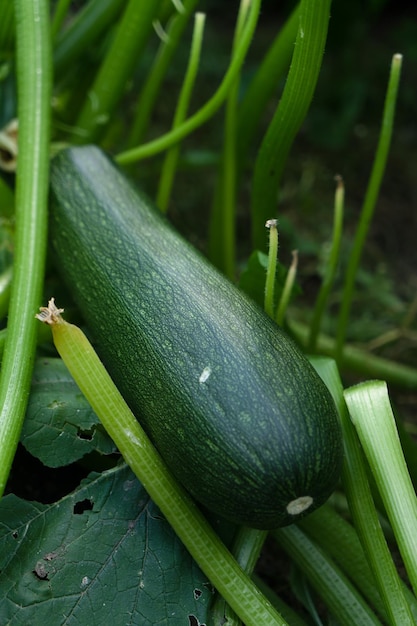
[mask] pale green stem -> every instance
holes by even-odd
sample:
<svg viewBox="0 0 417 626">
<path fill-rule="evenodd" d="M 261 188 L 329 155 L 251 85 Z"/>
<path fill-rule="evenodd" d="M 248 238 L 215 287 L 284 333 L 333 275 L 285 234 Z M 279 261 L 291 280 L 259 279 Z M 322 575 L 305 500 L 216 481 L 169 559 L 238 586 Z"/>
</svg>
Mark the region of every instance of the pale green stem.
<svg viewBox="0 0 417 626">
<path fill-rule="evenodd" d="M 388 395 L 386 383 L 379 381 L 371 381 L 351 388 L 344 392 L 349 411 L 374 477 L 397 541 L 414 592 L 417 596 L 417 497 L 407 469 Z"/>
<path fill-rule="evenodd" d="M 343 352 L 349 318 L 352 305 L 355 283 L 360 260 L 378 197 L 387 161 L 393 128 L 402 61 L 402 55 L 396 53 L 393 57 L 384 108 L 380 135 L 372 170 L 361 212 L 360 220 L 356 232 L 352 250 L 349 257 L 338 322 L 337 337 L 337 360 L 339 361 Z"/>
<path fill-rule="evenodd" d="M 46 250 L 48 177 L 49 165 L 50 116 L 51 87 L 52 83 L 49 17 L 49 3 L 45 0 L 15 0 L 17 60 L 19 143 L 20 147 L 16 184 L 16 221 L 14 266 L 7 331 L 0 382 L 0 496 L 4 490 L 19 439 L 30 387 L 36 342 L 36 323 L 34 317 L 41 296 Z"/>
<path fill-rule="evenodd" d="M 342 481 L 351 514 L 370 567 L 374 575 L 378 590 L 391 624 L 397 626 L 413 626 L 414 620 L 403 591 L 402 584 L 394 563 L 380 524 L 368 481 L 366 464 L 354 429 L 350 421 L 343 396 L 343 390 L 335 362 L 328 359 L 320 359 L 311 361 L 332 393 L 340 417 L 343 435 L 344 449 L 344 461 L 342 471 Z"/>
<path fill-rule="evenodd" d="M 241 172 L 246 164 L 250 147 L 258 130 L 260 121 L 270 98 L 278 92 L 281 81 L 284 77 L 290 62 L 298 29 L 300 6 L 298 5 L 293 11 L 275 38 L 250 83 L 239 106 L 237 135 L 238 139 L 238 149 L 239 171 Z"/>
<path fill-rule="evenodd" d="M 193 36 L 188 66 L 182 88 L 179 97 L 176 109 L 172 128 L 177 128 L 186 118 L 187 112 L 198 70 L 205 23 L 205 15 L 202 13 L 196 13 L 195 18 Z M 166 213 L 168 206 L 175 173 L 180 151 L 180 147 L 178 143 L 166 153 L 160 177 L 156 203 L 162 212 Z"/>
<path fill-rule="evenodd" d="M 177 128 L 146 144 L 119 154 L 116 158 L 117 162 L 123 165 L 133 163 L 141 159 L 148 158 L 157 154 L 171 147 L 202 125 L 213 116 L 223 103 L 229 92 L 230 88 L 237 76 L 243 63 L 254 33 L 260 11 L 261 0 L 252 0 L 249 13 L 242 36 L 226 73 L 218 89 L 209 101 L 198 111 Z"/>
<path fill-rule="evenodd" d="M 149 70 L 147 78 L 139 96 L 136 115 L 131 129 L 129 129 L 129 136 L 127 142 L 129 148 L 139 144 L 148 126 L 160 89 L 163 80 L 169 67 L 173 65 L 173 56 L 180 42 L 185 29 L 192 14 L 199 0 L 185 0 L 183 4 L 183 11 L 175 13 L 166 29 L 166 36 L 161 42 L 158 52 L 152 65 Z"/>
<path fill-rule="evenodd" d="M 236 279 L 235 271 L 236 237 L 235 228 L 237 177 L 237 124 L 238 120 L 237 116 L 240 78 L 240 71 L 231 85 L 226 101 L 223 149 L 221 164 L 221 175 L 219 176 L 220 192 L 216 197 L 218 204 L 214 209 L 218 214 L 218 224 L 216 240 L 219 260 L 217 262 L 219 269 L 232 281 Z M 232 54 L 234 56 L 242 36 L 250 7 L 250 2 L 246 0 L 241 0 L 239 12 L 234 35 Z"/>
<path fill-rule="evenodd" d="M 345 518 L 334 510 L 331 505 L 325 505 L 299 522 L 299 526 L 315 541 L 319 544 L 322 548 L 342 569 L 372 605 L 385 621 L 387 621 L 387 613 L 381 600 L 381 596 L 377 588 L 374 574 L 371 569 L 367 560 L 356 530 Z M 403 581 L 400 581 L 401 587 L 414 617 L 417 623 L 417 599 Z"/>
<path fill-rule="evenodd" d="M 322 598 L 340 626 L 383 626 L 360 594 L 328 556 L 295 525 L 292 525 L 272 532 L 274 537 L 295 562 L 307 577 L 311 585 Z"/>
<path fill-rule="evenodd" d="M 265 285 L 265 289 L 264 308 L 266 313 L 272 318 L 274 318 L 274 307 L 275 285 L 276 268 L 277 264 L 278 248 L 278 240 L 279 238 L 277 224 L 277 220 L 273 219 L 267 221 L 265 225 L 269 230 L 269 241 L 268 262 Z"/>
<path fill-rule="evenodd" d="M 282 326 L 284 322 L 285 316 L 291 297 L 295 281 L 297 271 L 298 259 L 298 252 L 293 250 L 292 255 L 292 262 L 288 271 L 278 306 L 276 312 L 275 319 L 278 325 Z"/>
</svg>

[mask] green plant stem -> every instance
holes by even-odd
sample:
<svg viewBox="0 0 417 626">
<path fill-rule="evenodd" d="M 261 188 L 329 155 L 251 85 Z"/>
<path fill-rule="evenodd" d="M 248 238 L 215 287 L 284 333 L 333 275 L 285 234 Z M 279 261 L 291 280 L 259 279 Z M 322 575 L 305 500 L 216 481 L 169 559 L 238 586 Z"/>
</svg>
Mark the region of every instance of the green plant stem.
<svg viewBox="0 0 417 626">
<path fill-rule="evenodd" d="M 329 505 L 325 505 L 298 523 L 301 529 L 309 535 L 338 565 L 347 575 L 356 587 L 373 606 L 383 619 L 387 622 L 387 614 L 382 603 L 380 594 L 377 589 L 374 575 L 367 560 L 357 533 L 354 527 L 340 515 Z M 417 599 L 401 580 L 401 587 L 414 618 L 417 622 Z"/>
<path fill-rule="evenodd" d="M 272 219 L 267 221 L 265 226 L 269 229 L 269 239 L 268 262 L 265 285 L 264 311 L 272 318 L 274 318 L 274 312 L 275 280 L 277 262 L 278 252 L 278 244 L 279 238 L 277 224 L 277 220 Z"/>
<path fill-rule="evenodd" d="M 299 26 L 292 62 L 283 94 L 260 147 L 256 161 L 252 185 L 251 210 L 252 220 L 253 248 L 261 250 L 265 250 L 264 224 L 271 215 L 276 215 L 277 197 L 279 184 L 290 148 L 310 106 L 320 70 L 327 33 L 331 0 L 302 0 L 300 5 Z"/>
<path fill-rule="evenodd" d="M 414 593 L 417 594 L 417 499 L 402 451 L 388 395 L 386 384 L 378 380 L 358 385 L 345 391 L 345 396 L 349 411 L 374 477 L 397 541 Z"/>
<path fill-rule="evenodd" d="M 379 522 L 367 476 L 367 470 L 363 456 L 355 431 L 349 418 L 343 396 L 343 390 L 335 362 L 328 359 L 313 360 L 313 364 L 332 393 L 341 420 L 344 448 L 344 461 L 342 471 L 342 482 L 352 517 L 371 569 L 374 575 L 378 590 L 391 624 L 398 626 L 411 626 L 415 623 L 409 607 L 405 598 L 401 582 Z"/>
<path fill-rule="evenodd" d="M 66 17 L 72 0 L 58 0 L 55 5 L 54 10 L 53 16 L 51 20 L 51 35 L 52 41 L 55 41 L 57 36 Z"/>
<path fill-rule="evenodd" d="M 225 112 L 223 149 L 220 164 L 220 172 L 218 178 L 218 188 L 215 194 L 211 217 L 210 234 L 210 256 L 215 265 L 232 281 L 236 279 L 235 257 L 236 253 L 236 242 L 235 225 L 237 185 L 237 163 L 238 159 L 237 150 L 237 116 L 240 80 L 240 71 L 230 87 L 226 101 Z M 235 29 L 232 51 L 232 59 L 241 38 L 250 6 L 249 2 L 241 0 L 240 7 Z"/>
<path fill-rule="evenodd" d="M 341 360 L 338 364 L 340 369 L 354 372 L 369 378 L 376 378 L 385 380 L 388 383 L 402 388 L 417 389 L 417 369 L 388 360 L 374 355 L 367 351 L 350 345 L 346 345 L 343 352 Z M 301 346 L 307 349 L 310 331 L 309 326 L 295 320 L 291 319 L 289 323 L 290 331 Z M 332 358 L 336 358 L 336 340 L 324 334 L 320 334 L 317 339 L 316 352 Z"/>
<path fill-rule="evenodd" d="M 292 255 L 292 261 L 288 272 L 286 278 L 275 316 L 275 319 L 278 325 L 282 326 L 284 322 L 285 316 L 290 300 L 295 281 L 297 269 L 298 261 L 298 252 L 293 250 Z"/>
<path fill-rule="evenodd" d="M 14 266 L 7 331 L 0 382 L 0 495 L 3 493 L 18 442 L 25 413 L 31 378 L 36 342 L 36 330 L 34 314 L 41 298 L 46 249 L 48 177 L 49 165 L 50 107 L 52 78 L 49 21 L 49 3 L 45 0 L 15 0 L 16 28 L 19 131 L 19 151 L 16 185 L 16 221 Z"/>
<path fill-rule="evenodd" d="M 189 62 L 183 85 L 179 97 L 174 117 L 173 128 L 178 127 L 184 120 L 186 116 L 199 65 L 204 29 L 205 19 L 205 15 L 198 12 L 195 16 L 195 21 L 191 48 Z M 165 214 L 167 211 L 174 177 L 178 160 L 180 149 L 179 143 L 170 149 L 166 154 L 162 167 L 157 196 L 157 205 Z"/>
<path fill-rule="evenodd" d="M 64 321 L 51 300 L 48 310 L 44 308 L 38 318 L 52 325 L 53 338 L 57 349 L 77 384 L 129 465 L 189 551 L 199 566 L 219 592 L 247 626 L 258 626 L 263 623 L 269 626 L 287 625 L 247 576 L 215 533 L 191 498 L 173 478 L 147 436 L 124 401 L 86 337 L 79 328 Z"/>
<path fill-rule="evenodd" d="M 239 163 L 239 169 L 241 172 L 246 163 L 249 151 L 261 118 L 269 99 L 277 90 L 280 82 L 288 68 L 294 48 L 299 22 L 300 5 L 298 5 L 289 17 L 274 40 L 243 96 L 238 113 L 238 127 L 237 131 L 238 145 L 237 155 Z"/>
<path fill-rule="evenodd" d="M 116 32 L 113 40 L 76 122 L 73 138 L 76 143 L 95 143 L 100 139 L 117 105 L 125 91 L 127 82 L 147 42 L 149 34 L 152 29 L 152 24 L 157 15 L 161 0 L 142 0 L 139 7 L 137 0 L 129 0 L 124 12 L 117 26 Z"/>
<path fill-rule="evenodd" d="M 242 569 L 248 576 L 252 576 L 256 564 L 260 553 L 268 534 L 267 531 L 263 531 L 242 526 L 238 528 L 231 548 L 231 552 Z M 241 622 L 233 610 L 232 611 L 223 598 L 219 596 L 214 604 L 212 611 L 212 621 L 215 626 L 226 623 L 229 626 L 241 626 Z"/>
<path fill-rule="evenodd" d="M 251 577 L 262 592 L 270 601 L 271 603 L 291 626 L 307 626 L 307 624 L 303 618 L 296 612 L 296 608 L 291 607 L 278 596 L 263 580 L 260 576 L 255 573 Z M 228 626 L 227 623 L 223 625 L 221 626 Z"/>
<path fill-rule="evenodd" d="M 237 76 L 243 63 L 256 27 L 257 22 L 260 11 L 261 0 L 252 0 L 248 16 L 243 33 L 227 71 L 218 89 L 209 101 L 193 115 L 177 128 L 150 142 L 136 148 L 131 149 L 117 155 L 116 160 L 119 164 L 126 165 L 133 163 L 141 159 L 148 158 L 157 154 L 171 147 L 202 125 L 220 108 L 228 94 L 230 88 Z"/>
<path fill-rule="evenodd" d="M 380 135 L 371 174 L 366 192 L 359 222 L 355 236 L 352 250 L 350 254 L 343 291 L 337 331 L 337 345 L 336 356 L 339 363 L 343 352 L 349 318 L 352 305 L 356 277 L 363 249 L 376 204 L 387 161 L 388 153 L 391 141 L 402 61 L 402 55 L 395 54 L 392 60 L 391 69 L 385 101 Z"/>
<path fill-rule="evenodd" d="M 126 3 L 126 0 L 91 0 L 78 12 L 69 26 L 62 32 L 57 35 L 56 43 L 54 47 L 53 57 L 54 61 L 54 73 L 58 79 L 65 75 L 71 67 L 82 55 L 88 48 L 92 46 L 107 29 L 112 26 Z M 53 24 L 55 28 L 61 17 L 58 13 L 55 20 L 55 15 Z"/>
<path fill-rule="evenodd" d="M 316 300 L 311 323 L 310 335 L 308 345 L 308 350 L 314 352 L 324 312 L 333 283 L 336 274 L 339 257 L 343 228 L 344 198 L 344 185 L 341 177 L 336 177 L 337 183 L 335 198 L 333 231 L 331 248 L 328 261 L 326 265 L 323 281 L 318 295 Z"/>
<path fill-rule="evenodd" d="M 167 71 L 172 64 L 174 54 L 177 49 L 189 20 L 199 0 L 185 0 L 183 4 L 183 10 L 177 13 L 171 20 L 166 30 L 166 38 L 161 42 L 160 47 L 153 63 L 148 73 L 148 76 L 140 94 L 137 107 L 136 114 L 132 127 L 129 131 L 128 143 L 128 147 L 131 148 L 140 143 L 144 134 L 148 127 L 152 112 L 154 109 L 156 100 L 160 92 L 160 88 Z"/>
<path fill-rule="evenodd" d="M 376 587 L 375 578 L 366 558 L 358 536 L 353 526 L 339 515 L 330 505 L 325 505 L 298 523 L 299 527 L 327 553 L 347 575 L 350 579 L 379 613 L 381 608 L 381 597 Z M 381 617 L 386 619 L 386 613 L 382 611 Z"/>
<path fill-rule="evenodd" d="M 329 557 L 296 526 L 292 525 L 272 532 L 273 536 L 299 567 L 307 577 L 311 585 L 321 597 L 332 614 L 341 626 L 364 626 L 369 625 L 382 626 L 379 620 L 358 592 Z"/>
</svg>

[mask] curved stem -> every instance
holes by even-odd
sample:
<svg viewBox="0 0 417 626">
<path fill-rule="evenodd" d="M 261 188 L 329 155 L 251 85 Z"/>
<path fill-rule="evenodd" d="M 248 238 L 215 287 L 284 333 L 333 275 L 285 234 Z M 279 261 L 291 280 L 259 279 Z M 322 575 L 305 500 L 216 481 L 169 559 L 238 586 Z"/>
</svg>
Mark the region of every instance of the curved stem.
<svg viewBox="0 0 417 626">
<path fill-rule="evenodd" d="M 225 274 L 233 282 L 236 278 L 235 258 L 236 252 L 236 230 L 235 226 L 237 186 L 238 141 L 237 130 L 237 117 L 240 76 L 239 73 L 231 85 L 226 101 L 225 108 L 224 130 L 223 134 L 224 138 L 221 159 L 219 165 L 218 185 L 215 191 L 210 220 L 209 249 L 211 260 L 221 272 Z M 249 3 L 242 0 L 235 28 L 233 43 L 233 56 L 243 32 L 249 8 Z"/>
<path fill-rule="evenodd" d="M 286 21 L 272 43 L 243 96 L 239 109 L 237 134 L 238 140 L 238 147 L 239 173 L 241 173 L 246 163 L 247 157 L 261 118 L 270 97 L 279 90 L 280 84 L 288 69 L 293 51 L 299 23 L 300 6 L 298 4 Z"/>
<path fill-rule="evenodd" d="M 15 0 L 16 23 L 19 130 L 19 145 L 18 168 L 16 186 L 16 219 L 14 272 L 11 293 L 7 333 L 2 366 L 0 385 L 0 496 L 3 492 L 18 442 L 25 412 L 31 377 L 36 341 L 36 329 L 34 315 L 41 296 L 46 249 L 50 122 L 50 104 L 52 79 L 49 20 L 49 3 L 45 0 Z"/>
<path fill-rule="evenodd" d="M 291 65 L 283 94 L 275 113 L 264 138 L 257 157 L 254 171 L 251 203 L 253 243 L 254 249 L 265 250 L 264 224 L 269 217 L 276 214 L 278 186 L 286 163 L 288 152 L 309 108 L 317 82 L 327 35 L 331 0 L 302 0 L 300 6 L 298 33 Z"/>
<path fill-rule="evenodd" d="M 183 10 L 174 16 L 167 27 L 166 38 L 161 42 L 160 47 L 153 63 L 149 70 L 147 78 L 141 90 L 140 97 L 137 108 L 137 112 L 132 127 L 129 131 L 129 136 L 127 140 L 129 149 L 140 143 L 146 130 L 159 93 L 162 82 L 170 66 L 173 62 L 173 56 L 180 42 L 185 29 L 192 14 L 199 0 L 185 0 L 183 4 Z"/>
<path fill-rule="evenodd" d="M 231 547 L 231 553 L 248 576 L 252 576 L 262 548 L 269 532 L 242 526 L 237 529 L 236 534 Z M 220 595 L 213 604 L 212 613 L 212 620 L 214 625 L 226 624 L 229 626 L 241 626 L 242 622 L 230 608 L 224 599 Z"/>
<path fill-rule="evenodd" d="M 202 125 L 220 108 L 228 94 L 230 88 L 239 72 L 246 55 L 248 49 L 255 29 L 260 11 L 261 0 L 251 0 L 251 5 L 247 21 L 241 39 L 226 73 L 220 86 L 210 100 L 196 113 L 178 127 L 165 134 L 161 137 L 141 146 L 124 152 L 117 155 L 116 160 L 119 164 L 126 165 L 142 159 L 151 157 L 171 147 Z"/>
<path fill-rule="evenodd" d="M 350 420 L 343 396 L 343 388 L 340 380 L 335 362 L 328 359 L 320 359 L 313 364 L 333 395 L 339 414 L 342 428 L 344 445 L 344 460 L 342 472 L 342 479 L 351 514 L 370 567 L 374 574 L 378 590 L 385 609 L 393 626 L 412 626 L 414 622 L 409 606 L 404 595 L 400 579 L 391 555 L 378 518 L 367 476 L 367 467 L 353 426 Z M 358 398 L 360 393 L 351 393 L 349 389 L 347 398 Z"/>
<path fill-rule="evenodd" d="M 349 260 L 343 292 L 343 297 L 338 321 L 337 338 L 337 360 L 340 360 L 343 350 L 352 302 L 356 277 L 364 245 L 374 211 L 387 161 L 393 127 L 397 96 L 402 62 L 401 54 L 395 54 L 392 60 L 391 69 L 384 108 L 381 131 L 374 162 L 358 226 Z"/>
<path fill-rule="evenodd" d="M 413 389 L 417 389 L 417 369 L 373 354 L 368 351 L 352 345 L 346 345 L 344 348 L 342 358 L 338 365 L 342 369 L 358 373 L 370 378 L 378 378 L 386 381 L 401 388 Z M 316 348 L 316 352 L 336 359 L 336 340 L 325 334 L 320 334 L 317 339 Z M 289 322 L 290 331 L 301 345 L 307 349 L 310 331 L 308 326 L 295 320 L 291 319 Z"/>
<path fill-rule="evenodd" d="M 178 127 L 184 120 L 186 116 L 189 103 L 197 74 L 199 63 L 205 23 L 205 14 L 201 13 L 196 13 L 195 18 L 193 36 L 188 66 L 176 108 L 173 124 L 173 128 Z M 180 146 L 176 145 L 169 150 L 165 156 L 160 178 L 156 203 L 163 213 L 167 212 L 171 191 L 180 150 Z"/>
</svg>

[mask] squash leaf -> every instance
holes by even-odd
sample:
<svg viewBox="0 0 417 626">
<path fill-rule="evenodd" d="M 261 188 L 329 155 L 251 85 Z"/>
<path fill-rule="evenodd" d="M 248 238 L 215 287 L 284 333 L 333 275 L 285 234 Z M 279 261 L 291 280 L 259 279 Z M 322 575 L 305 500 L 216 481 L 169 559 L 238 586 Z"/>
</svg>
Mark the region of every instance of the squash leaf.
<svg viewBox="0 0 417 626">
<path fill-rule="evenodd" d="M 71 494 L 53 504 L 42 504 L 23 500 L 12 494 L 3 498 L 0 503 L 0 623 L 10 626 L 23 626 L 29 624 L 55 624 L 100 626 L 104 624 L 129 624 L 133 626 L 155 626 L 165 624 L 202 625 L 207 623 L 208 610 L 212 595 L 211 586 L 128 467 L 122 464 L 101 474 L 93 473 Z"/>
<path fill-rule="evenodd" d="M 102 454 L 110 454 L 116 450 L 114 444 L 101 425 L 97 417 L 75 383 L 61 359 L 55 358 L 44 358 L 36 360 L 26 417 L 20 440 L 28 452 L 39 459 L 47 467 L 60 467 L 79 460 L 89 452 L 96 451 Z"/>
</svg>

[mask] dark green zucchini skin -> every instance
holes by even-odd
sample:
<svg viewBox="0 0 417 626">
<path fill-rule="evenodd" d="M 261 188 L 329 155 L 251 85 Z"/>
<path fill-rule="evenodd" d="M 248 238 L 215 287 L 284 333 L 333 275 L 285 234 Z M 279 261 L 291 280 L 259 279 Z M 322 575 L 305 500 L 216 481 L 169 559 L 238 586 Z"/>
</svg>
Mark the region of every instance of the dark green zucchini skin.
<svg viewBox="0 0 417 626">
<path fill-rule="evenodd" d="M 289 524 L 326 501 L 338 482 L 342 458 L 341 433 L 333 401 L 326 387 L 294 342 L 253 303 L 219 273 L 177 233 L 98 148 L 91 146 L 65 149 L 53 159 L 51 170 L 51 234 L 56 262 L 96 341 L 96 348 L 110 374 L 177 479 L 208 509 L 237 523 L 267 529 Z M 288 512 L 287 504 L 301 497 L 312 498 L 312 503 L 304 513 Z"/>
</svg>

